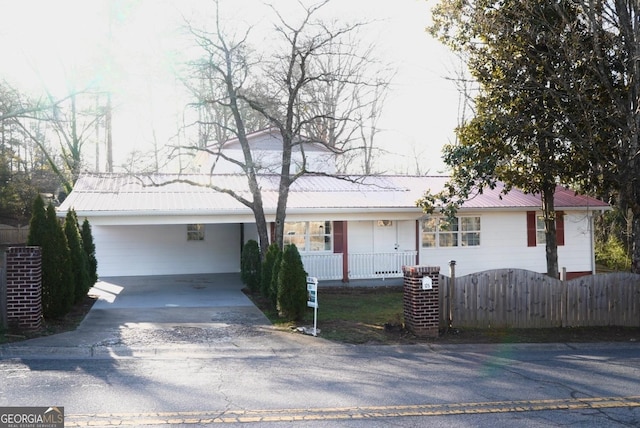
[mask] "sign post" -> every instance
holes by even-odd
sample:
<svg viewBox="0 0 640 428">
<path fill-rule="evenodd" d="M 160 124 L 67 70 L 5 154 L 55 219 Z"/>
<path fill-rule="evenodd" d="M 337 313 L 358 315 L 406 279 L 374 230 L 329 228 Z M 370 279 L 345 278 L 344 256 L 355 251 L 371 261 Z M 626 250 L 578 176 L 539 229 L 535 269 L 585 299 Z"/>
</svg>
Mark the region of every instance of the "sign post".
<svg viewBox="0 0 640 428">
<path fill-rule="evenodd" d="M 317 336 L 317 320 L 318 300 L 317 291 L 318 281 L 316 277 L 307 277 L 307 285 L 308 297 L 307 306 L 313 308 L 314 308 L 314 319 L 313 336 Z"/>
</svg>

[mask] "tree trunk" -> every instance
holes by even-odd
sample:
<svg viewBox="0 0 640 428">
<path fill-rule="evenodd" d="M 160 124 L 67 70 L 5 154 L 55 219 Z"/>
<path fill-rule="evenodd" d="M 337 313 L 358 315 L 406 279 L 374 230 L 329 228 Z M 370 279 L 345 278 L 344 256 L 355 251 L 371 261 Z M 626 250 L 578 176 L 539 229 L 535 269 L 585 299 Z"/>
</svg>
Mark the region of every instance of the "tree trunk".
<svg viewBox="0 0 640 428">
<path fill-rule="evenodd" d="M 631 253 L 631 271 L 634 273 L 640 273 L 640 234 L 640 213 L 634 213 L 632 221 L 632 229 L 633 235 Z"/>
<path fill-rule="evenodd" d="M 559 278 L 559 271 L 557 247 L 556 222 L 555 216 L 556 216 L 554 203 L 555 183 L 543 183 L 542 200 L 542 205 L 545 228 L 546 246 L 545 244 L 546 253 L 547 275 L 554 278 Z"/>
<path fill-rule="evenodd" d="M 283 248 L 284 226 L 286 218 L 286 210 L 288 199 L 289 190 L 292 182 L 292 179 L 290 174 L 293 138 L 292 133 L 283 132 L 281 128 L 282 140 L 283 138 L 282 165 L 280 175 L 280 179 L 278 199 L 276 211 L 276 220 L 274 241 L 282 250 Z"/>
<path fill-rule="evenodd" d="M 268 226 L 265 218 L 263 210 L 261 206 L 258 212 L 254 211 L 254 215 L 256 222 L 257 229 L 259 241 L 260 253 L 261 259 L 263 262 L 268 249 L 270 243 Z"/>
</svg>

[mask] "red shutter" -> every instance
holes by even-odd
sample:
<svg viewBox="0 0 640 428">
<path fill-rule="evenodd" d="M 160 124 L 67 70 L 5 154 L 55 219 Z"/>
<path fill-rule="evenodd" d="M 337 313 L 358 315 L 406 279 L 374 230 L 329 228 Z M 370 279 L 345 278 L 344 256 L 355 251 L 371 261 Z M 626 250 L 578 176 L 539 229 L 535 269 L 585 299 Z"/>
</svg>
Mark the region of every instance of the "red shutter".
<svg viewBox="0 0 640 428">
<path fill-rule="evenodd" d="M 531 247 L 536 246 L 536 229 L 537 217 L 535 211 L 527 211 L 526 215 L 527 223 L 527 246 Z"/>
<path fill-rule="evenodd" d="M 340 221 L 333 221 L 333 253 L 344 253 L 345 235 L 345 231 L 344 222 Z"/>
<path fill-rule="evenodd" d="M 564 221 L 564 212 L 562 211 L 557 211 L 556 214 L 556 235 L 557 245 L 560 246 L 564 246 L 565 244 Z"/>
<path fill-rule="evenodd" d="M 349 282 L 348 251 L 348 238 L 347 227 L 348 223 L 345 221 L 333 221 L 333 239 L 334 253 L 342 253 L 342 274 L 343 276 L 342 281 L 345 282 Z"/>
</svg>

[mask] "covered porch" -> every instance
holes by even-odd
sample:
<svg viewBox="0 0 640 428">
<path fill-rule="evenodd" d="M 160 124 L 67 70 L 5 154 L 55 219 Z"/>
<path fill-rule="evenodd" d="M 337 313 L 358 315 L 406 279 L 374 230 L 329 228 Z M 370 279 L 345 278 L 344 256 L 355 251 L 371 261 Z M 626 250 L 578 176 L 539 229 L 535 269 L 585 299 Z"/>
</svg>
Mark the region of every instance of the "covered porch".
<svg viewBox="0 0 640 428">
<path fill-rule="evenodd" d="M 351 280 L 399 278 L 403 276 L 402 266 L 417 264 L 418 251 L 395 251 L 382 253 L 365 253 L 301 254 L 302 261 L 309 276 L 316 277 L 320 280 L 340 280 L 347 283 Z"/>
</svg>

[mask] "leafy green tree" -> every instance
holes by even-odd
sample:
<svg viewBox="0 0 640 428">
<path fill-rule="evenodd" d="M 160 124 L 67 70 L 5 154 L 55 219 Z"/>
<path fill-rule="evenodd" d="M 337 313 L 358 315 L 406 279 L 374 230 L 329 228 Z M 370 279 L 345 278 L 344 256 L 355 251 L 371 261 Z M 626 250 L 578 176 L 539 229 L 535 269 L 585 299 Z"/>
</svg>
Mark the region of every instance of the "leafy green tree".
<svg viewBox="0 0 640 428">
<path fill-rule="evenodd" d="M 46 225 L 41 246 L 42 250 L 42 291 L 43 310 L 45 318 L 58 318 L 67 314 L 73 304 L 75 293 L 75 280 L 72 270 L 72 263 L 69 248 L 65 234 L 58 219 L 53 205 L 49 204 L 46 211 Z"/>
<path fill-rule="evenodd" d="M 505 183 L 505 193 L 515 186 L 526 192 L 540 194 L 545 225 L 547 274 L 556 278 L 559 272 L 557 254 L 554 193 L 558 185 L 570 185 L 587 189 L 597 184 L 601 177 L 593 172 L 594 158 L 603 149 L 604 135 L 591 129 L 581 108 L 587 105 L 584 97 L 590 96 L 591 105 L 600 114 L 611 111 L 611 103 L 599 98 L 599 91 L 591 92 L 596 85 L 592 70 L 596 65 L 590 51 L 594 37 L 584 17 L 580 2 L 565 0 L 550 2 L 546 0 L 480 0 L 470 1 L 442 0 L 434 10 L 434 23 L 429 31 L 447 45 L 467 58 L 470 72 L 478 84 L 478 93 L 475 99 L 475 117 L 456 129 L 458 142 L 444 147 L 444 160 L 452 168 L 452 179 L 444 192 L 437 195 L 426 195 L 421 204 L 427 211 L 439 204 L 448 207 L 450 215 L 462 203 L 487 187 L 494 188 L 498 181 Z"/>
<path fill-rule="evenodd" d="M 64 231 L 68 244 L 75 287 L 74 288 L 74 303 L 80 302 L 87 294 L 91 286 L 89 276 L 89 269 L 87 256 L 83 247 L 82 239 L 78 225 L 77 215 L 74 210 L 68 210 L 64 224 Z"/>
<path fill-rule="evenodd" d="M 87 258 L 88 266 L 89 282 L 89 286 L 93 286 L 97 282 L 98 278 L 97 269 L 98 264 L 96 256 L 96 251 L 91 228 L 89 221 L 85 218 L 82 224 L 81 231 L 82 240 L 83 248 Z"/>
<path fill-rule="evenodd" d="M 16 225 L 24 225 L 30 220 L 31 207 L 38 192 L 30 182 L 29 175 L 22 167 L 15 168 L 15 164 L 21 165 L 21 160 L 15 151 L 13 147 L 5 147 L 0 142 L 0 222 Z M 0 124 L 0 132 L 2 132 L 2 124 Z"/>
<path fill-rule="evenodd" d="M 630 259 L 628 254 L 622 241 L 619 240 L 617 236 L 611 234 L 606 242 L 597 242 L 595 248 L 595 255 L 596 263 L 608 269 L 616 271 L 629 271 L 630 267 Z"/>
<path fill-rule="evenodd" d="M 271 301 L 277 300 L 271 295 L 273 294 L 271 284 L 273 276 L 273 273 L 276 261 L 280 252 L 278 245 L 272 242 L 268 248 L 267 252 L 265 255 L 264 260 L 262 264 L 261 279 L 261 286 L 260 284 L 261 293 L 263 296 Z"/>
<path fill-rule="evenodd" d="M 278 309 L 281 316 L 291 320 L 295 320 L 300 319 L 306 306 L 307 297 L 306 282 L 307 275 L 297 248 L 294 244 L 287 245 L 283 252 L 281 265 L 278 276 Z"/>
<path fill-rule="evenodd" d="M 247 285 L 252 292 L 259 291 L 261 280 L 261 257 L 258 242 L 254 240 L 249 240 L 244 245 L 241 256 L 241 278 L 244 284 Z"/>
</svg>

